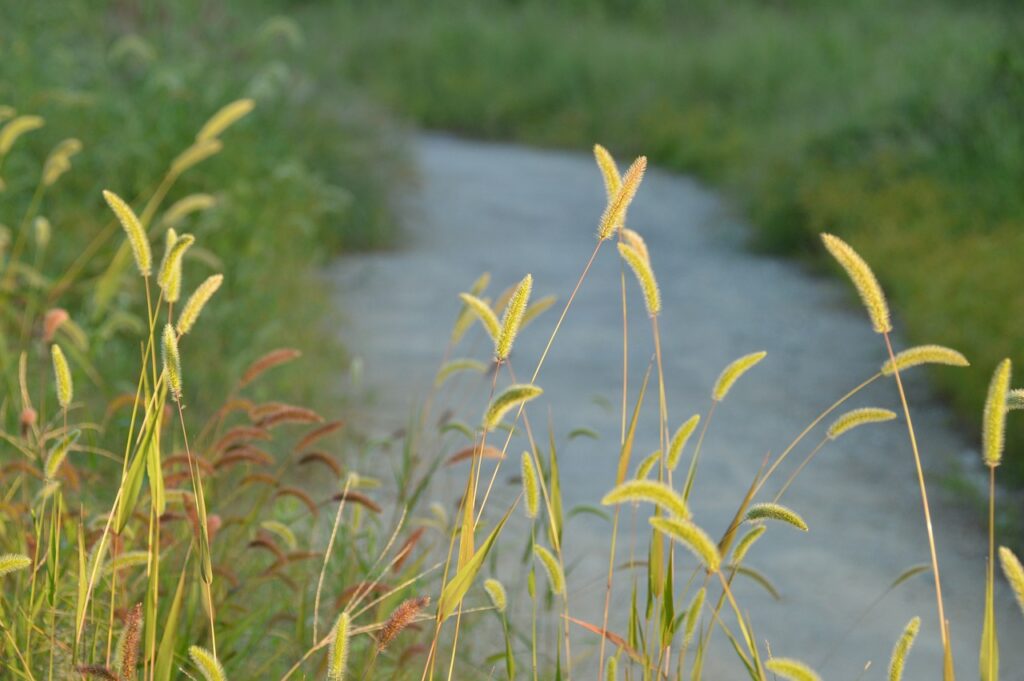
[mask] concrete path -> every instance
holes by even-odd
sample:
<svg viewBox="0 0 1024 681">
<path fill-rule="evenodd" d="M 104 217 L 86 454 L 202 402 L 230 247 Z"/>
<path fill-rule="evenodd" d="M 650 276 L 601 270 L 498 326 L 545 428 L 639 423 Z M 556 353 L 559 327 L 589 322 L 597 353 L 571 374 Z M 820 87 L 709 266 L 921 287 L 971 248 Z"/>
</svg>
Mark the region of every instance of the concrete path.
<svg viewBox="0 0 1024 681">
<path fill-rule="evenodd" d="M 695 520 L 716 537 L 722 532 L 766 452 L 780 452 L 823 408 L 878 369 L 885 350 L 845 282 L 812 277 L 791 262 L 756 256 L 742 248 L 746 230 L 714 194 L 683 176 L 650 171 L 629 214 L 629 224 L 646 237 L 665 302 L 661 323 L 671 427 L 709 406 L 709 391 L 721 369 L 736 356 L 765 349 L 769 357 L 740 381 L 715 413 L 705 445 L 693 500 Z M 406 424 L 411 406 L 425 394 L 440 361 L 458 305 L 457 297 L 483 270 L 492 273 L 491 297 L 532 271 L 536 297 L 555 293 L 564 302 L 593 247 L 595 227 L 605 202 L 600 176 L 590 156 L 463 141 L 433 135 L 417 138 L 415 148 L 422 185 L 406 206 L 408 242 L 397 252 L 342 259 L 331 273 L 349 320 L 344 340 L 363 363 L 365 380 L 375 395 L 372 427 L 382 432 Z M 861 613 L 905 568 L 929 560 L 912 457 L 902 420 L 860 429 L 827 446 L 787 495 L 785 502 L 806 518 L 809 534 L 772 524 L 747 561 L 769 576 L 783 596 L 777 603 L 751 582 L 739 582 L 736 595 L 752 618 L 758 638 L 776 655 L 797 657 L 817 666 L 826 680 L 862 678 L 884 678 L 892 645 L 911 616 L 922 616 L 923 630 L 909 659 L 905 679 L 940 679 L 940 651 L 930 573 L 916 577 L 889 595 L 848 632 Z M 554 424 L 567 507 L 596 503 L 612 485 L 618 449 L 622 346 L 619 257 L 611 246 L 603 248 L 537 381 L 546 393 L 529 410 L 535 432 L 545 440 L 549 414 Z M 985 530 L 935 483 L 939 475 L 976 446 L 957 431 L 918 370 L 907 383 L 930 486 L 959 679 L 976 678 L 986 551 Z M 610 527 L 590 514 L 571 518 L 566 531 L 572 615 L 600 622 Z M 997 592 L 1004 681 L 1024 678 L 1024 620 L 1005 587 Z M 631 401 L 654 347 L 638 290 L 631 277 Z M 502 538 L 502 575 L 519 604 L 528 602 L 522 585 L 525 526 L 519 513 Z M 456 399 L 439 402 L 433 413 L 451 406 L 457 419 L 476 423 L 486 404 L 489 380 L 481 377 L 455 384 Z M 512 366 L 528 377 L 558 316 L 555 309 L 534 322 L 517 343 Z M 719 632 L 705 679 L 741 679 L 744 674 Z M 650 391 L 633 462 L 657 448 L 656 390 Z M 593 678 L 594 637 L 574 628 L 572 641 L 578 679 Z M 880 380 L 848 405 L 898 408 L 894 384 Z M 611 624 L 624 629 L 630 575 L 619 573 Z M 455 354 L 486 359 L 489 349 L 477 327 Z M 498 501 L 513 499 L 518 464 L 510 462 L 501 470 Z M 423 457 L 457 451 L 465 441 L 425 439 Z M 566 438 L 577 427 L 593 428 L 601 438 Z M 794 454 L 793 465 L 823 436 L 818 431 Z M 450 495 L 456 495 L 468 468 L 454 469 Z M 477 638 L 481 659 L 499 645 Z M 691 561 L 679 566 L 680 584 L 690 573 Z M 517 439 L 511 449 L 516 463 L 525 441 Z M 520 604 L 517 617 L 528 623 L 528 611 Z M 789 470 L 765 490 L 773 494 Z M 549 629 L 544 653 L 554 656 Z"/>
</svg>

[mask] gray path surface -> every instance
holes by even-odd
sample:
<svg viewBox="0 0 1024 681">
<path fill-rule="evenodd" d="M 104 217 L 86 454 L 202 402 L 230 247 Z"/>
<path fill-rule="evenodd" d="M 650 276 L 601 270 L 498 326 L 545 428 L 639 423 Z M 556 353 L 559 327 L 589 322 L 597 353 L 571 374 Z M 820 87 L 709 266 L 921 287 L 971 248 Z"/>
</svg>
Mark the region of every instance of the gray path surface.
<svg viewBox="0 0 1024 681">
<path fill-rule="evenodd" d="M 765 349 L 769 357 L 739 382 L 715 415 L 706 443 L 693 500 L 695 519 L 716 537 L 724 528 L 766 451 L 779 452 L 816 414 L 879 367 L 885 350 L 843 283 L 809 276 L 792 263 L 753 255 L 741 247 L 745 231 L 716 196 L 685 177 L 650 171 L 630 212 L 629 223 L 646 237 L 665 300 L 662 328 L 671 426 L 708 407 L 711 386 L 724 365 L 746 352 Z M 594 245 L 593 233 L 604 202 L 600 177 L 589 156 L 423 135 L 415 144 L 423 184 L 407 206 L 409 241 L 399 252 L 342 259 L 331 273 L 349 320 L 344 340 L 364 362 L 366 382 L 377 398 L 373 426 L 382 432 L 405 423 L 411 405 L 425 393 L 441 358 L 460 293 L 484 270 L 493 273 L 492 296 L 532 271 L 536 296 L 554 293 L 564 301 Z M 859 429 L 828 446 L 788 494 L 785 502 L 803 514 L 811 529 L 807 535 L 776 524 L 752 551 L 748 562 L 770 576 L 783 596 L 775 603 L 749 582 L 737 586 L 739 600 L 750 611 L 758 637 L 777 655 L 798 657 L 816 666 L 841 639 L 840 648 L 820 670 L 826 679 L 854 679 L 870 660 L 865 678 L 885 678 L 891 646 L 910 617 L 920 614 L 924 627 L 909 661 L 905 679 L 938 679 L 940 654 L 930 575 L 919 576 L 886 598 L 844 639 L 844 631 L 904 568 L 929 560 L 911 454 L 901 421 Z M 612 484 L 617 453 L 621 375 L 620 263 L 614 248 L 604 248 L 585 283 L 537 383 L 547 391 L 530 409 L 534 430 L 545 431 L 549 413 L 556 426 L 567 506 L 596 503 Z M 933 483 L 931 491 L 959 678 L 976 678 L 986 547 L 984 530 Z M 570 520 L 567 533 L 573 615 L 599 622 L 609 525 L 589 516 Z M 975 446 L 959 434 L 918 373 L 907 383 L 926 466 L 932 478 Z M 1024 679 L 1024 621 L 1005 587 L 997 592 L 1003 679 Z M 637 286 L 630 279 L 632 399 L 653 347 Z M 531 371 L 557 316 L 552 310 L 522 334 L 512 360 L 521 375 Z M 485 379 L 461 385 L 454 406 L 457 418 L 475 422 L 488 398 Z M 505 534 L 502 573 L 513 591 L 521 581 L 522 520 Z M 894 384 L 879 381 L 850 405 L 897 407 Z M 731 653 L 718 645 L 705 678 L 744 678 Z M 573 643 L 580 679 L 592 676 L 593 637 L 574 629 Z M 653 391 L 633 462 L 658 447 Z M 612 623 L 621 630 L 629 576 L 619 575 Z M 485 358 L 488 350 L 477 329 L 455 355 Z M 502 469 L 499 499 L 512 498 L 517 463 Z M 424 444 L 424 457 L 461 448 L 457 440 Z M 565 437 L 575 427 L 590 427 L 602 434 L 599 440 Z M 484 653 L 498 647 L 478 640 Z"/>
</svg>

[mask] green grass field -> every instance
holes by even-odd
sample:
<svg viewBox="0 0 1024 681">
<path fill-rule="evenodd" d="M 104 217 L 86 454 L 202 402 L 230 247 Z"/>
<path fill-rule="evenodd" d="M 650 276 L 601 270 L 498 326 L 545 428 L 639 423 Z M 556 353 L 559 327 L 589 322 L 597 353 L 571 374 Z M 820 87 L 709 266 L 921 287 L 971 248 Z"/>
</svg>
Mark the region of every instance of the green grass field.
<svg viewBox="0 0 1024 681">
<path fill-rule="evenodd" d="M 131 272 L 108 269 L 109 257 L 121 240 L 101 199 L 101 189 L 111 189 L 131 202 L 153 191 L 171 160 L 189 145 L 204 122 L 221 107 L 238 98 L 253 98 L 256 110 L 226 133 L 224 150 L 182 176 L 165 199 L 164 207 L 192 193 L 212 193 L 216 207 L 187 217 L 177 229 L 194 233 L 203 247 L 190 254 L 184 282 L 186 292 L 216 270 L 227 274 L 223 290 L 232 304 L 212 306 L 196 352 L 204 371 L 195 378 L 203 387 L 194 406 L 202 411 L 217 403 L 251 359 L 277 346 L 295 346 L 306 352 L 308 361 L 326 369 L 289 382 L 286 393 L 297 399 L 335 394 L 345 362 L 333 323 L 333 304 L 316 268 L 341 250 L 377 248 L 391 244 L 393 224 L 387 201 L 399 172 L 401 153 L 369 104 L 338 78 L 320 83 L 309 64 L 320 56 L 297 24 L 278 13 L 287 8 L 271 2 L 238 6 L 191 2 L 160 5 L 70 1 L 54 13 L 52 3 L 16 3 L 4 9 L 0 29 L 0 104 L 45 119 L 45 126 L 19 138 L 0 171 L 7 188 L 0 198 L 0 217 L 13 241 L 30 226 L 20 224 L 30 203 L 43 159 L 62 138 L 78 138 L 84 147 L 60 182 L 44 195 L 38 211 L 52 223 L 52 237 L 40 264 L 49 304 L 65 307 L 92 340 L 80 357 L 98 368 L 93 381 L 105 396 L 134 390 L 134 385 L 112 384 L 105 380 L 138 363 L 134 337 L 142 321 L 124 311 L 131 297 L 122 289 Z M 5 353 L 3 373 L 12 381 L 16 355 Z"/>
<path fill-rule="evenodd" d="M 622 154 L 645 153 L 662 166 L 695 174 L 726 190 L 756 226 L 756 247 L 799 256 L 811 252 L 815 233 L 826 230 L 844 235 L 873 263 L 897 309 L 898 324 L 912 339 L 944 343 L 963 350 L 977 368 L 967 376 L 935 375 L 967 424 L 976 425 L 989 373 L 1000 357 L 1017 356 L 1024 337 L 1024 292 L 1020 267 L 1024 243 L 1024 54 L 1019 38 L 1024 12 L 1009 3 L 923 0 L 897 5 L 870 0 L 819 3 L 787 2 L 690 3 L 683 5 L 588 0 L 552 7 L 544 2 L 395 2 L 305 6 L 298 16 L 321 30 L 311 40 L 333 42 L 324 69 L 348 78 L 421 125 L 472 135 L 583 149 L 601 141 Z M 1024 426 L 1010 428 L 1014 449 L 1024 446 Z M 1016 482 L 1024 481 L 1024 466 L 1011 459 L 1007 464 Z"/>
</svg>

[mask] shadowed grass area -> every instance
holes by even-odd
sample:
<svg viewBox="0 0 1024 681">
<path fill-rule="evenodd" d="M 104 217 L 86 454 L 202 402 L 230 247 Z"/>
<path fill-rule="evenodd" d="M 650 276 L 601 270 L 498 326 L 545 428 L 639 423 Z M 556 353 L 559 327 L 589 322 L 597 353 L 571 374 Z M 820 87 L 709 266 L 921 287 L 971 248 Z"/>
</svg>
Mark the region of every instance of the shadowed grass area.
<svg viewBox="0 0 1024 681">
<path fill-rule="evenodd" d="M 1024 53 L 1017 38 L 1024 13 L 1008 3 L 965 3 L 921 0 L 896 6 L 875 1 L 710 4 L 577 2 L 555 9 L 542 2 L 451 2 L 425 4 L 409 2 L 351 3 L 342 8 L 312 5 L 304 10 L 309 24 L 338 37 L 332 73 L 342 73 L 424 126 L 539 144 L 588 148 L 596 140 L 615 140 L 619 153 L 643 151 L 662 166 L 694 173 L 725 188 L 741 203 L 756 226 L 755 244 L 770 251 L 809 254 L 816 232 L 828 229 L 855 240 L 876 269 L 911 337 L 945 343 L 962 349 L 979 369 L 968 376 L 935 376 L 963 416 L 974 421 L 984 397 L 986 375 L 1000 357 L 1014 354 L 1024 335 L 1024 304 L 1019 267 L 1024 225 Z M 1012 447 L 1024 445 L 1024 426 L 1011 426 Z M 1010 460 L 1008 473 L 1018 482 L 1024 481 L 1024 467 Z"/>
</svg>

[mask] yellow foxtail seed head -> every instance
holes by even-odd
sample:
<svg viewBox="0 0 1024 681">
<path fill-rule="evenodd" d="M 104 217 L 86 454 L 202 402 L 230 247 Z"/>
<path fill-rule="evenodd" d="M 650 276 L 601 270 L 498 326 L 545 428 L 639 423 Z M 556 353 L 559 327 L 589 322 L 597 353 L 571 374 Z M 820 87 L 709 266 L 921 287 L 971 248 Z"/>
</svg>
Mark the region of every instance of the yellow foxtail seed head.
<svg viewBox="0 0 1024 681">
<path fill-rule="evenodd" d="M 662 457 L 662 450 L 656 450 L 641 461 L 636 470 L 634 476 L 634 480 L 646 480 L 651 471 L 660 461 Z"/>
<path fill-rule="evenodd" d="M 915 640 L 920 628 L 920 617 L 915 617 L 909 621 L 893 649 L 889 666 L 888 677 L 889 681 L 901 681 L 902 679 L 907 655 Z"/>
<path fill-rule="evenodd" d="M 517 286 L 505 309 L 501 323 L 500 330 L 495 345 L 495 354 L 498 360 L 506 359 L 510 352 L 516 336 L 520 328 L 528 304 L 533 282 L 532 275 L 527 274 Z"/>
<path fill-rule="evenodd" d="M 167 233 L 167 247 L 157 280 L 167 302 L 177 302 L 180 297 L 182 262 L 185 253 L 194 243 L 195 239 L 190 233 L 177 236 L 173 229 L 169 229 Z"/>
<path fill-rule="evenodd" d="M 506 413 L 514 407 L 538 397 L 544 390 L 531 384 L 515 384 L 506 388 L 492 400 L 484 416 L 484 426 L 489 430 L 495 428 Z"/>
<path fill-rule="evenodd" d="M 500 325 L 494 312 L 488 304 L 483 300 L 471 294 L 463 293 L 459 295 L 463 302 L 472 313 L 476 315 L 481 322 L 490 337 L 496 341 L 500 333 Z"/>
<path fill-rule="evenodd" d="M 651 503 L 676 517 L 689 519 L 690 513 L 686 501 L 671 487 L 666 483 L 644 479 L 625 481 L 614 488 L 602 498 L 601 503 L 606 506 L 625 503 L 647 502 Z"/>
<path fill-rule="evenodd" d="M 1001 462 L 1004 447 L 1007 404 L 1011 372 L 1011 360 L 1007 358 L 1000 362 L 993 374 L 989 387 L 983 414 L 983 443 L 982 451 L 983 459 L 986 465 L 992 467 L 998 466 Z"/>
<path fill-rule="evenodd" d="M 797 660 L 788 658 L 772 658 L 766 662 L 765 667 L 770 671 L 787 681 L 821 681 L 821 677 L 806 664 Z"/>
<path fill-rule="evenodd" d="M 635 195 L 645 172 L 647 164 L 645 155 L 637 158 L 624 175 L 619 190 L 609 202 L 603 214 L 599 224 L 598 233 L 599 240 L 605 240 L 611 237 L 624 223 L 629 206 Z"/>
<path fill-rule="evenodd" d="M 148 238 L 137 216 L 127 203 L 117 195 L 110 191 L 104 189 L 103 194 L 104 198 L 126 232 L 131 249 L 137 266 L 142 276 L 147 277 L 152 273 L 152 256 Z"/>
<path fill-rule="evenodd" d="M 223 668 L 215 656 L 209 651 L 202 647 L 193 645 L 189 649 L 189 655 L 195 665 L 199 670 L 206 681 L 227 681 Z"/>
<path fill-rule="evenodd" d="M 596 162 L 601 172 L 605 186 L 607 195 L 607 199 L 610 203 L 620 190 L 622 182 L 617 166 L 613 158 L 606 148 L 599 144 L 595 144 L 593 150 Z"/>
<path fill-rule="evenodd" d="M 554 555 L 547 549 L 539 544 L 534 544 L 534 552 L 536 556 L 540 561 L 547 573 L 552 591 L 556 595 L 561 595 L 564 591 L 565 585 L 564 576 L 562 569 Z"/>
<path fill-rule="evenodd" d="M 774 503 L 759 503 L 751 506 L 747 513 L 746 518 L 751 521 L 768 519 L 783 522 L 803 531 L 808 531 L 808 526 L 801 516 L 794 511 L 780 504 Z"/>
<path fill-rule="evenodd" d="M 191 330 L 206 304 L 222 284 L 223 275 L 217 274 L 209 277 L 199 286 L 185 304 L 177 321 L 177 330 L 180 335 L 185 335 Z"/>
<path fill-rule="evenodd" d="M 496 579 L 487 579 L 484 583 L 484 587 L 488 594 L 494 608 L 500 613 L 504 613 L 507 606 L 507 594 L 502 584 Z"/>
<path fill-rule="evenodd" d="M 732 561 L 733 565 L 740 565 L 743 561 L 747 553 L 754 543 L 763 535 L 767 528 L 762 524 L 758 524 L 749 530 L 740 540 L 733 551 Z"/>
<path fill-rule="evenodd" d="M 55 378 L 57 395 L 59 404 L 63 409 L 67 409 L 73 398 L 73 385 L 72 378 L 69 366 L 65 356 L 60 346 L 55 343 L 51 347 L 51 352 Z"/>
<path fill-rule="evenodd" d="M 24 569 L 30 566 L 32 562 L 28 556 L 20 554 L 9 554 L 0 555 L 0 577 L 16 571 Z"/>
<path fill-rule="evenodd" d="M 174 227 L 190 214 L 201 211 L 207 210 L 216 205 L 216 198 L 209 194 L 198 193 L 189 195 L 179 200 L 169 207 L 163 216 L 162 221 L 165 226 L 170 227 Z"/>
<path fill-rule="evenodd" d="M 226 105 L 216 112 L 204 125 L 196 136 L 196 141 L 201 142 L 218 137 L 222 132 L 252 111 L 256 104 L 252 99 L 245 98 L 237 100 Z"/>
<path fill-rule="evenodd" d="M 881 373 L 886 376 L 893 375 L 894 369 L 900 371 L 923 364 L 939 364 L 962 367 L 969 366 L 968 360 L 958 351 L 939 345 L 930 344 L 912 347 L 894 355 L 895 363 L 892 358 L 888 360 L 881 366 Z"/>
<path fill-rule="evenodd" d="M 342 612 L 334 626 L 334 630 L 331 634 L 331 645 L 327 655 L 327 675 L 328 681 L 343 681 L 345 677 L 345 666 L 348 661 L 348 639 L 350 632 L 348 612 Z"/>
<path fill-rule="evenodd" d="M 529 452 L 524 451 L 521 460 L 521 472 L 524 495 L 526 515 L 530 518 L 536 518 L 539 511 L 539 493 L 537 476 L 533 462 Z"/>
<path fill-rule="evenodd" d="M 24 115 L 15 118 L 6 123 L 0 130 L 0 158 L 4 157 L 10 150 L 18 138 L 24 134 L 42 127 L 45 123 L 42 117 L 34 115 Z"/>
<path fill-rule="evenodd" d="M 721 557 L 717 546 L 707 533 L 691 521 L 680 518 L 668 518 L 653 516 L 649 518 L 650 525 L 669 538 L 678 542 L 694 554 L 705 566 L 710 572 L 717 572 L 721 564 Z"/>
<path fill-rule="evenodd" d="M 641 287 L 649 316 L 655 317 L 661 312 L 661 301 L 660 292 L 651 266 L 641 253 L 631 246 L 625 243 L 618 243 L 618 249 L 620 254 L 633 271 Z"/>
<path fill-rule="evenodd" d="M 1021 562 L 1011 550 L 1005 547 L 999 547 L 999 558 L 1003 572 L 1013 591 L 1021 611 L 1024 612 L 1024 567 Z"/>
<path fill-rule="evenodd" d="M 48 187 L 53 185 L 60 177 L 71 168 L 71 158 L 82 150 L 82 144 L 78 139 L 70 138 L 62 141 L 51 151 L 43 166 L 42 179 L 44 185 Z"/>
<path fill-rule="evenodd" d="M 705 588 L 701 588 L 695 595 L 690 604 L 687 610 L 684 628 L 684 636 L 683 643 L 684 647 L 689 645 L 695 632 L 699 617 L 703 608 L 706 592 Z"/>
<path fill-rule="evenodd" d="M 843 434 L 852 429 L 865 424 L 889 421 L 897 418 L 897 414 L 888 409 L 874 408 L 858 408 L 845 413 L 836 419 L 829 427 L 827 431 L 827 437 L 833 441 Z"/>
<path fill-rule="evenodd" d="M 678 428 L 670 443 L 667 459 L 667 465 L 670 470 L 674 471 L 678 464 L 683 450 L 688 440 L 700 422 L 700 414 L 694 414 Z"/>
<path fill-rule="evenodd" d="M 175 400 L 180 401 L 182 390 L 182 380 L 181 365 L 176 332 L 171 325 L 167 324 L 162 335 L 162 345 L 163 367 L 170 389 Z"/>
<path fill-rule="evenodd" d="M 47 218 L 43 216 L 38 216 L 33 222 L 34 233 L 36 244 L 39 249 L 45 249 L 50 241 L 52 229 L 51 224 Z"/>
<path fill-rule="evenodd" d="M 845 270 L 856 288 L 869 314 L 874 330 L 878 333 L 886 333 L 892 330 L 889 311 L 885 296 L 875 276 L 866 262 L 843 240 L 828 233 L 821 235 L 825 247 Z"/>
<path fill-rule="evenodd" d="M 1008 392 L 1006 405 L 1008 410 L 1019 410 L 1024 409 L 1024 389 L 1013 389 Z"/>
<path fill-rule="evenodd" d="M 627 228 L 622 228 L 621 234 L 624 241 L 633 248 L 649 263 L 650 261 L 648 248 L 645 241 L 639 233 L 634 230 Z"/>
<path fill-rule="evenodd" d="M 617 659 L 614 655 L 608 658 L 606 669 L 606 673 L 605 677 L 610 681 L 618 681 L 617 668 L 618 670 Z"/>
<path fill-rule="evenodd" d="M 218 139 L 206 139 L 201 141 L 196 142 L 175 158 L 171 165 L 170 171 L 172 175 L 176 176 L 181 174 L 198 164 L 221 151 L 223 147 L 222 142 Z"/>
<path fill-rule="evenodd" d="M 712 392 L 712 396 L 715 401 L 719 402 L 723 400 L 731 388 L 740 377 L 767 356 L 765 351 L 759 351 L 741 357 L 731 363 L 722 371 L 715 384 Z"/>
</svg>

